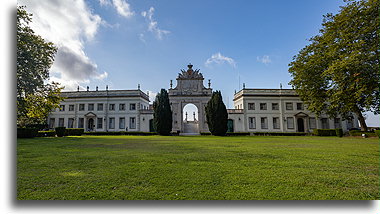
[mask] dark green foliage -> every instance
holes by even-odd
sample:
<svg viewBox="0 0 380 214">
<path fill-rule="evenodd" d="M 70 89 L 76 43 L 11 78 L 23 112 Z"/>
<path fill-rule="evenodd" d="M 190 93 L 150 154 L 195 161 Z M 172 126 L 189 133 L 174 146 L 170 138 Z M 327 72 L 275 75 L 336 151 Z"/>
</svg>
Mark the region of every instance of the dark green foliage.
<svg viewBox="0 0 380 214">
<path fill-rule="evenodd" d="M 337 136 L 337 133 L 335 129 L 314 129 L 313 132 L 314 135 L 319 136 Z"/>
<path fill-rule="evenodd" d="M 58 137 L 62 137 L 65 136 L 66 132 L 66 128 L 64 127 L 56 127 L 55 130 L 56 134 Z"/>
<path fill-rule="evenodd" d="M 114 135 L 131 135 L 142 136 L 157 135 L 157 133 L 155 132 L 146 132 L 132 131 L 134 132 L 121 131 L 109 132 L 100 131 L 96 132 L 85 132 L 82 134 L 87 135 L 101 136 Z"/>
<path fill-rule="evenodd" d="M 343 137 L 343 130 L 341 128 L 337 128 L 336 130 L 335 128 L 336 134 L 336 136 L 341 137 Z"/>
<path fill-rule="evenodd" d="M 65 132 L 65 136 L 80 136 L 84 133 L 84 129 L 82 128 L 66 128 Z"/>
<path fill-rule="evenodd" d="M 37 136 L 38 134 L 38 129 L 36 128 L 17 128 L 17 138 L 32 138 Z"/>
<path fill-rule="evenodd" d="M 223 136 L 226 135 L 227 129 L 228 115 L 226 107 L 224 103 L 223 104 L 222 96 L 220 91 L 214 91 L 211 98 L 207 104 L 205 108 L 206 116 L 208 127 L 210 131 L 213 135 L 219 136 Z"/>
<path fill-rule="evenodd" d="M 356 130 L 352 130 L 350 131 L 349 132 L 350 136 L 362 136 L 362 134 L 364 134 L 368 137 L 377 137 L 378 135 L 377 133 L 373 132 L 364 131 Z"/>
<path fill-rule="evenodd" d="M 54 130 L 50 130 L 48 131 L 38 131 L 38 135 L 36 136 L 41 137 L 54 137 L 56 136 L 56 132 Z"/>
<path fill-rule="evenodd" d="M 226 132 L 226 135 L 229 136 L 248 136 L 251 134 L 248 132 Z"/>
<path fill-rule="evenodd" d="M 380 27 L 379 14 L 379 0 L 360 0 L 356 1 L 348 0 L 346 5 L 341 7 L 339 13 L 335 15 L 331 14 L 325 15 L 323 20 L 322 27 L 319 34 L 310 39 L 311 44 L 302 49 L 289 65 L 289 71 L 292 77 L 290 83 L 308 107 L 309 110 L 319 115 L 325 112 L 330 116 L 334 117 L 338 114 L 345 119 L 352 118 L 351 112 L 355 113 L 358 117 L 363 131 L 367 129 L 365 118 L 362 113 L 366 111 L 371 111 L 375 113 L 379 113 L 380 96 L 379 91 L 380 78 L 379 67 L 380 52 L 379 43 L 379 31 Z"/>
<path fill-rule="evenodd" d="M 375 130 L 374 132 L 380 139 L 380 130 Z"/>
<path fill-rule="evenodd" d="M 301 132 L 253 132 L 252 135 L 257 136 L 306 136 L 310 135 L 309 133 Z"/>
<path fill-rule="evenodd" d="M 154 117 L 153 122 L 154 130 L 160 135 L 170 135 L 172 128 L 172 114 L 171 107 L 169 101 L 169 97 L 167 92 L 165 89 L 161 89 L 160 93 L 158 93 L 153 104 L 154 113 L 153 115 Z"/>
</svg>

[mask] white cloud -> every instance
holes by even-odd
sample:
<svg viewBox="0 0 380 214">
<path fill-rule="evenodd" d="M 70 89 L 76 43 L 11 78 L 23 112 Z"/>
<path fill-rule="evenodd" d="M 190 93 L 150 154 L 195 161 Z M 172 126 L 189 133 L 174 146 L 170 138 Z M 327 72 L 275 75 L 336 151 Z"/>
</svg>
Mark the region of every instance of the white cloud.
<svg viewBox="0 0 380 214">
<path fill-rule="evenodd" d="M 156 10 L 152 7 L 149 7 L 151 8 L 147 11 L 145 11 L 141 12 L 141 15 L 145 18 L 148 23 L 148 31 L 149 31 L 155 34 L 155 35 L 158 40 L 162 40 L 164 36 L 170 33 L 170 31 L 160 29 L 158 26 L 158 25 L 157 21 L 153 19 L 154 10 Z"/>
<path fill-rule="evenodd" d="M 149 93 L 149 97 L 150 103 L 153 103 L 153 100 L 154 102 L 157 95 L 157 93 L 149 90 L 147 92 Z"/>
<path fill-rule="evenodd" d="M 265 55 L 261 57 L 257 56 L 257 61 L 267 65 L 268 63 L 269 65 L 272 61 L 268 55 Z"/>
<path fill-rule="evenodd" d="M 107 77 L 106 73 L 101 74 L 97 72 L 97 64 L 87 56 L 84 50 L 85 43 L 93 41 L 100 25 L 104 24 L 100 16 L 92 13 L 83 0 L 73 1 L 62 1 L 58 0 L 40 1 L 34 1 L 20 0 L 19 5 L 27 5 L 26 10 L 33 14 L 33 20 L 31 26 L 35 33 L 41 36 L 45 39 L 52 42 L 58 47 L 58 51 L 51 69 L 51 80 L 58 82 L 65 86 L 66 90 L 76 89 L 77 86 L 82 83 L 87 83 L 92 79 L 102 79 Z"/>
<path fill-rule="evenodd" d="M 123 16 L 124 17 L 129 18 L 133 16 L 134 14 L 134 12 L 132 11 L 129 3 L 123 0 L 113 0 L 113 5 L 117 11 L 119 15 Z"/>
<path fill-rule="evenodd" d="M 224 56 L 219 52 L 214 54 L 205 62 L 205 64 L 208 68 L 211 64 L 222 64 L 227 63 L 233 67 L 235 68 L 236 67 L 236 63 L 235 60 L 229 57 Z"/>
<path fill-rule="evenodd" d="M 111 4 L 110 0 L 99 0 L 100 5 L 103 6 L 107 6 L 111 5 Z"/>
</svg>

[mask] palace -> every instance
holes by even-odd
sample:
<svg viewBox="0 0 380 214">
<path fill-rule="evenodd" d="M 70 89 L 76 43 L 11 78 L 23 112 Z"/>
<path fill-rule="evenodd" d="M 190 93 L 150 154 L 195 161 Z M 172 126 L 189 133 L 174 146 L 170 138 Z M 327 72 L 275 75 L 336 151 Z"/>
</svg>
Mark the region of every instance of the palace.
<svg viewBox="0 0 380 214">
<path fill-rule="evenodd" d="M 59 127 L 74 128 L 83 128 L 87 131 L 130 131 L 153 132 L 153 109 L 149 102 L 149 96 L 138 88 L 137 90 L 107 90 L 100 90 L 90 91 L 87 86 L 87 91 L 82 91 L 62 92 L 61 96 L 66 98 L 60 103 L 60 107 L 51 112 L 48 118 L 49 128 Z M 291 89 L 248 89 L 244 87 L 234 95 L 234 109 L 228 109 L 228 132 L 310 132 L 314 129 L 324 129 L 341 128 L 345 131 L 359 127 L 358 120 L 354 114 L 352 120 L 343 120 L 339 118 L 329 118 L 326 114 L 319 117 L 307 110 L 297 94 Z M 204 79 L 199 70 L 193 70 L 191 63 L 186 70 L 182 70 L 178 75 L 176 88 L 171 81 L 169 92 L 169 98 L 173 115 L 173 131 L 182 134 L 198 134 L 202 132 L 209 132 L 206 120 L 205 107 L 212 94 L 210 80 L 206 88 L 203 83 Z M 188 120 L 188 115 L 183 110 L 188 103 L 194 105 L 197 110 L 197 119 L 194 112 L 193 120 Z"/>
</svg>

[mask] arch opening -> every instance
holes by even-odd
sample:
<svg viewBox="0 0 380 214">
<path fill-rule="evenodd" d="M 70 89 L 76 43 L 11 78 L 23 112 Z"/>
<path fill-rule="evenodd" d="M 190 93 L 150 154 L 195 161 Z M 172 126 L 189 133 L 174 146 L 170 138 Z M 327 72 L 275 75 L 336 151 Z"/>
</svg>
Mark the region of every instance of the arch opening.
<svg viewBox="0 0 380 214">
<path fill-rule="evenodd" d="M 187 134 L 199 134 L 199 129 L 198 114 L 198 110 L 197 106 L 191 103 L 189 103 L 184 106 L 182 111 L 183 121 L 183 132 Z"/>
</svg>

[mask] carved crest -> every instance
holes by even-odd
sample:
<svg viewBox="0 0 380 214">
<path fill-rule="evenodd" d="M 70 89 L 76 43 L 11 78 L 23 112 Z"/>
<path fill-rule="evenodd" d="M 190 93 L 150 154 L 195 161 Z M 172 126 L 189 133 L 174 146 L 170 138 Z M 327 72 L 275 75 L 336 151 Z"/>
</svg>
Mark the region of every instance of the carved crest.
<svg viewBox="0 0 380 214">
<path fill-rule="evenodd" d="M 178 79 L 203 79 L 203 77 L 202 73 L 199 72 L 199 69 L 194 70 L 192 69 L 193 65 L 189 64 L 188 66 L 188 70 L 186 71 L 182 69 L 181 70 L 182 73 L 179 73 L 178 75 Z"/>
</svg>

